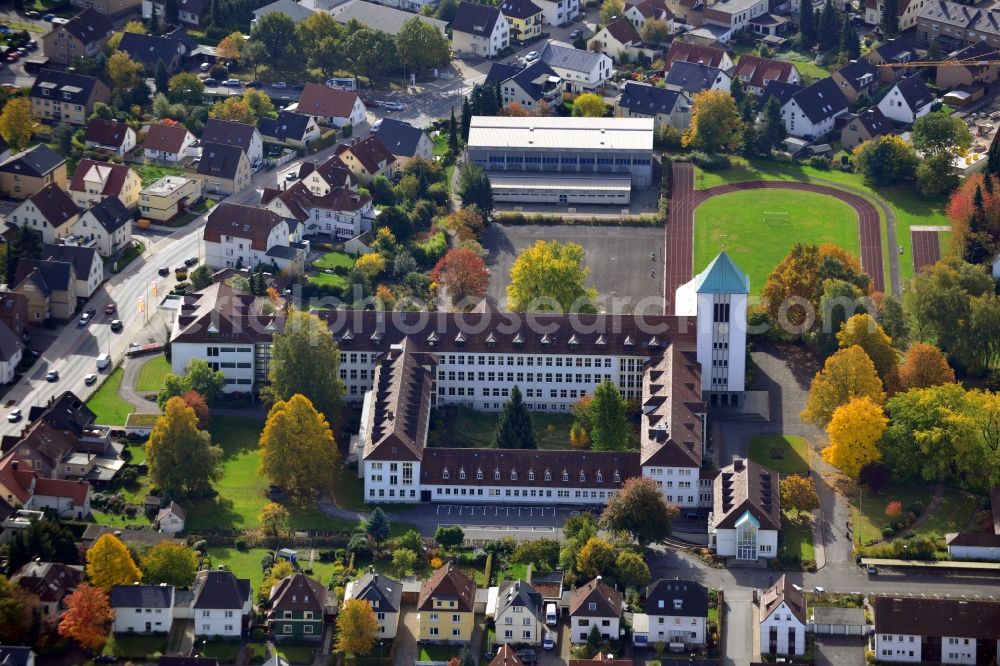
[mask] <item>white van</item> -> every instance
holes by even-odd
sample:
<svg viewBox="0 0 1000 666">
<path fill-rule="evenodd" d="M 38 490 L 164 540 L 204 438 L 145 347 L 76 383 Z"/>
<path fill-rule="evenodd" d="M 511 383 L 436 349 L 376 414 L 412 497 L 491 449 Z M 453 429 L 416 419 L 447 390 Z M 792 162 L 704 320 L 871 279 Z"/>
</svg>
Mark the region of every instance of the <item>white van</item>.
<svg viewBox="0 0 1000 666">
<path fill-rule="evenodd" d="M 108 367 L 111 363 L 111 358 L 109 354 L 105 353 L 97 357 L 96 363 L 98 370 L 102 371 Z"/>
<path fill-rule="evenodd" d="M 545 620 L 547 625 L 551 626 L 555 626 L 558 622 L 558 616 L 555 603 L 548 603 L 546 606 L 546 613 Z"/>
</svg>

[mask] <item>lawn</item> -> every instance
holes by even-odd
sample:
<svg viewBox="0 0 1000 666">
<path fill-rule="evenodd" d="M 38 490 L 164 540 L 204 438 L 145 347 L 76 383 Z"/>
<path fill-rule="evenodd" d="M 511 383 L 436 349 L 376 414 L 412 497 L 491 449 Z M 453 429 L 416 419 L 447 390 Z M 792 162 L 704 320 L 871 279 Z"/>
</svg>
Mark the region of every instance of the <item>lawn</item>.
<svg viewBox="0 0 1000 666">
<path fill-rule="evenodd" d="M 159 355 L 147 360 L 140 370 L 135 385 L 135 391 L 142 393 L 157 393 L 162 388 L 167 374 L 171 372 L 171 365 L 164 355 Z"/>
<path fill-rule="evenodd" d="M 336 274 L 318 273 L 308 278 L 309 282 L 318 286 L 341 287 L 346 284 L 345 278 Z"/>
<path fill-rule="evenodd" d="M 782 512 L 782 547 L 793 556 L 797 556 L 802 560 L 815 560 L 815 554 L 810 517 L 802 521 L 803 516 L 793 515 L 789 512 Z"/>
<path fill-rule="evenodd" d="M 757 435 L 750 438 L 748 457 L 753 461 L 777 472 L 783 476 L 795 474 L 805 474 L 809 469 L 809 448 L 807 440 L 803 437 L 787 435 Z"/>
<path fill-rule="evenodd" d="M 975 496 L 956 489 L 945 489 L 940 502 L 922 525 L 918 527 L 918 534 L 940 540 L 948 533 L 965 530 L 978 506 L 979 500 Z"/>
<path fill-rule="evenodd" d="M 183 169 L 176 167 L 148 164 L 131 166 L 140 174 L 142 187 L 146 187 L 162 177 L 171 175 L 180 176 L 184 174 Z"/>
<path fill-rule="evenodd" d="M 484 412 L 461 407 L 435 410 L 432 415 L 429 445 L 438 446 L 476 448 L 485 448 L 490 447 L 499 416 L 499 412 Z M 534 412 L 532 416 L 533 428 L 539 449 L 570 449 L 569 432 L 575 418 L 568 414 L 549 414 Z"/>
<path fill-rule="evenodd" d="M 239 652 L 240 646 L 240 642 L 210 642 L 203 641 L 195 643 L 195 648 L 200 656 L 218 659 L 220 663 L 234 663 Z"/>
<path fill-rule="evenodd" d="M 209 548 L 208 552 L 213 567 L 225 565 L 236 574 L 238 578 L 245 578 L 250 580 L 255 595 L 263 580 L 263 573 L 261 567 L 261 561 L 268 551 L 264 548 L 255 548 L 244 551 L 228 548 Z M 319 562 L 317 558 L 310 566 L 308 562 L 309 548 L 299 548 L 299 564 L 302 569 L 311 568 L 312 572 L 311 577 L 325 585 L 329 584 L 334 571 L 334 562 Z"/>
<path fill-rule="evenodd" d="M 773 54 L 773 58 L 794 63 L 797 70 L 803 77 L 816 80 L 828 77 L 831 72 L 823 67 L 815 63 L 814 58 L 811 54 L 805 54 L 793 51 L 783 51 Z M 739 57 L 734 62 L 739 63 Z M 742 49 L 737 48 L 737 53 Z"/>
<path fill-rule="evenodd" d="M 303 645 L 286 645 L 276 644 L 275 649 L 278 654 L 290 663 L 295 664 L 309 664 L 313 663 L 316 648 Z"/>
<path fill-rule="evenodd" d="M 108 377 L 104 381 L 98 389 L 85 404 L 96 414 L 96 423 L 104 425 L 123 426 L 129 414 L 135 411 L 135 407 L 121 398 L 119 392 L 123 374 L 123 370 L 120 366 Z"/>
<path fill-rule="evenodd" d="M 355 472 L 343 466 L 334 471 L 333 493 L 335 502 L 340 508 L 357 511 L 364 511 L 368 509 L 364 502 L 364 484 L 363 479 L 359 478 Z"/>
<path fill-rule="evenodd" d="M 333 269 L 338 267 L 342 267 L 349 270 L 354 264 L 354 258 L 345 253 L 336 251 L 331 251 L 318 260 L 312 263 L 319 269 Z"/>
<path fill-rule="evenodd" d="M 166 650 L 167 635 L 149 635 L 111 634 L 103 649 L 101 654 L 117 657 L 121 659 L 132 659 L 145 660 L 147 656 L 157 653 L 162 653 Z"/>
<path fill-rule="evenodd" d="M 448 662 L 451 658 L 460 656 L 462 646 L 429 646 L 421 646 L 418 661 L 433 661 Z"/>
<path fill-rule="evenodd" d="M 738 157 L 731 157 L 732 168 L 710 173 L 696 168 L 696 188 L 703 189 L 726 183 L 756 180 L 772 180 L 812 182 L 832 181 L 836 184 L 860 189 L 871 199 L 882 199 L 894 210 L 896 219 L 897 242 L 904 248 L 900 258 L 901 275 L 904 280 L 909 278 L 913 273 L 911 240 L 909 230 L 911 226 L 920 225 L 951 226 L 945 211 L 947 200 L 925 198 L 911 184 L 886 187 L 874 187 L 868 184 L 860 174 L 844 172 L 837 169 L 823 170 L 803 165 L 762 160 L 748 160 Z M 884 242 L 885 254 L 889 250 Z"/>
<path fill-rule="evenodd" d="M 914 502 L 919 501 L 926 507 L 934 492 L 933 486 L 891 488 L 877 495 L 865 490 L 859 497 L 858 490 L 847 494 L 851 507 L 851 517 L 855 540 L 859 540 L 864 544 L 881 537 L 881 530 L 889 521 L 884 512 L 887 504 L 892 501 L 900 501 L 904 509 Z M 861 511 L 857 510 L 860 498 Z"/>
<path fill-rule="evenodd" d="M 807 192 L 772 190 L 751 190 L 714 197 L 699 205 L 695 212 L 694 247 L 694 271 L 699 272 L 722 250 L 726 250 L 737 264 L 748 274 L 752 291 L 762 288 L 767 277 L 786 255 L 795 242 L 830 243 L 840 246 L 857 258 L 860 254 L 858 216 L 847 204 L 828 196 Z M 785 219 L 764 213 L 787 213 Z"/>
</svg>

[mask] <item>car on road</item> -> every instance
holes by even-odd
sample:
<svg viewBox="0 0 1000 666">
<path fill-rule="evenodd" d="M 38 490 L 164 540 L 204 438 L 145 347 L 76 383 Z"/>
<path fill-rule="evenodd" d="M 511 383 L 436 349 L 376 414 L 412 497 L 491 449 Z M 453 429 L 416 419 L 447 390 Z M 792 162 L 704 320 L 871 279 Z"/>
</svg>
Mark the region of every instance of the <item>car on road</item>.
<svg viewBox="0 0 1000 666">
<path fill-rule="evenodd" d="M 104 312 L 107 315 L 111 315 L 115 313 L 116 311 L 116 306 L 114 303 L 110 303 L 105 307 Z"/>
<path fill-rule="evenodd" d="M 29 18 L 39 18 L 41 14 L 37 11 L 33 10 L 29 10 L 24 13 L 25 16 Z"/>
<path fill-rule="evenodd" d="M 185 262 L 185 266 L 190 267 L 197 265 L 199 262 L 199 258 L 197 257 L 191 257 L 187 259 L 186 258 Z"/>
<path fill-rule="evenodd" d="M 95 663 L 106 663 L 108 664 L 113 663 L 117 663 L 118 658 L 113 655 L 97 655 L 92 661 Z"/>
<path fill-rule="evenodd" d="M 406 104 L 401 102 L 391 101 L 385 101 L 387 102 L 382 102 L 382 106 L 387 109 L 391 111 L 400 111 L 406 108 Z"/>
<path fill-rule="evenodd" d="M 373 133 L 377 133 L 381 127 L 382 121 L 383 120 L 379 119 L 374 122 L 370 127 L 370 132 Z"/>
<path fill-rule="evenodd" d="M 577 38 L 583 35 L 583 30 L 578 28 L 569 34 L 569 38 L 572 40 Z"/>
<path fill-rule="evenodd" d="M 224 86 L 232 88 L 238 88 L 242 86 L 242 82 L 238 79 L 228 79 L 222 83 Z"/>
<path fill-rule="evenodd" d="M 303 91 L 306 85 L 302 84 L 296 84 L 292 86 L 292 90 L 295 91 Z"/>
<path fill-rule="evenodd" d="M 7 61 L 12 63 L 16 62 L 19 58 L 19 54 L 15 51 L 10 53 L 5 57 Z"/>
<path fill-rule="evenodd" d="M 698 520 L 701 516 L 697 512 L 691 511 L 687 511 L 683 514 L 685 519 L 694 520 Z"/>
<path fill-rule="evenodd" d="M 179 266 L 178 266 L 173 269 L 175 274 L 184 273 L 185 275 L 188 271 L 188 267 L 185 265 L 181 265 Z"/>
<path fill-rule="evenodd" d="M 546 632 L 545 637 L 544 635 L 542 646 L 544 650 L 552 650 L 555 648 L 556 642 L 552 633 Z"/>
<path fill-rule="evenodd" d="M 53 22 L 56 17 L 53 13 L 47 13 L 41 17 L 43 20 L 49 22 Z"/>
<path fill-rule="evenodd" d="M 245 84 L 245 87 L 259 89 L 263 87 L 262 81 L 253 80 L 255 81 L 250 81 Z"/>
<path fill-rule="evenodd" d="M 793 588 L 798 592 L 802 592 L 803 590 L 803 588 L 802 587 L 798 585 L 793 583 Z"/>
<path fill-rule="evenodd" d="M 538 59 L 540 55 L 538 51 L 533 50 L 526 55 L 524 59 L 526 63 L 531 63 Z"/>
<path fill-rule="evenodd" d="M 84 312 L 81 316 L 78 321 L 78 326 L 82 327 L 87 325 L 91 321 L 92 315 L 88 312 Z"/>
<path fill-rule="evenodd" d="M 818 594 L 824 594 L 826 591 L 824 587 L 819 586 L 815 586 L 813 589 L 814 592 Z"/>
<path fill-rule="evenodd" d="M 218 81 L 215 79 L 210 77 L 205 79 L 204 80 L 203 82 L 206 87 L 215 87 L 219 85 Z"/>
<path fill-rule="evenodd" d="M 276 89 L 285 89 L 288 87 L 286 82 L 282 81 L 276 81 L 278 82 L 273 82 L 270 87 Z"/>
<path fill-rule="evenodd" d="M 864 568 L 866 568 L 866 573 L 870 576 L 876 575 L 878 574 L 878 570 L 877 569 L 874 565 L 868 565 Z"/>
<path fill-rule="evenodd" d="M 169 267 L 164 266 L 159 269 L 158 270 L 158 274 L 161 276 L 165 277 L 169 275 L 170 271 Z"/>
<path fill-rule="evenodd" d="M 59 372 L 55 370 L 51 370 L 53 371 L 48 372 L 46 376 L 46 381 L 50 382 L 55 382 L 59 380 Z"/>
<path fill-rule="evenodd" d="M 111 331 L 117 333 L 123 331 L 123 324 L 121 320 L 115 318 L 110 325 Z"/>
<path fill-rule="evenodd" d="M 199 71 L 203 73 L 207 72 L 211 69 L 212 65 L 211 63 L 205 62 L 206 63 L 202 63 L 199 67 Z"/>
<path fill-rule="evenodd" d="M 97 380 L 97 374 L 92 373 L 85 376 L 84 381 L 85 385 L 89 386 L 94 384 Z"/>
<path fill-rule="evenodd" d="M 18 408 L 14 408 L 8 415 L 7 420 L 12 423 L 15 423 L 21 420 L 22 416 L 22 410 Z"/>
</svg>

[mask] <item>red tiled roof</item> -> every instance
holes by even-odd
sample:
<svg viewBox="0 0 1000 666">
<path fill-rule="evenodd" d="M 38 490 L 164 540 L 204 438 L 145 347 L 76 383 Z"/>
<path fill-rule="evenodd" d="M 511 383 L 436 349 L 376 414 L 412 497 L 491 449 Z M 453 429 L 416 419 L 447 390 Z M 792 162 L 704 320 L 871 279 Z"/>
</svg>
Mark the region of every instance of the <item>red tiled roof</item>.
<svg viewBox="0 0 1000 666">
<path fill-rule="evenodd" d="M 760 609 L 761 621 L 766 620 L 783 601 L 802 624 L 806 624 L 806 607 L 804 597 L 801 591 L 795 589 L 787 576 L 782 575 L 775 585 L 763 592 L 760 599 Z"/>
<path fill-rule="evenodd" d="M 41 478 L 37 478 L 35 484 L 34 491 L 34 495 L 71 498 L 75 506 L 80 506 L 84 505 L 88 494 L 90 490 L 90 484 L 85 481 L 76 481 L 57 479 Z"/>
<path fill-rule="evenodd" d="M 419 596 L 417 609 L 422 611 L 432 609 L 432 599 L 452 599 L 457 601 L 457 606 L 453 610 L 460 612 L 473 612 L 476 593 L 476 585 L 467 575 L 455 567 L 453 563 L 449 562 L 441 567 L 422 585 Z"/>
<path fill-rule="evenodd" d="M 116 164 L 104 162 L 99 162 L 85 158 L 80 160 L 73 177 L 69 189 L 75 192 L 86 192 L 85 178 L 92 169 L 97 169 L 100 176 L 106 183 L 100 194 L 106 196 L 116 196 L 121 193 L 130 170 L 126 164 Z"/>
<path fill-rule="evenodd" d="M 358 160 L 369 174 L 378 174 L 383 163 L 387 165 L 394 162 L 395 158 L 376 135 L 370 135 L 352 146 L 341 145 L 337 150 L 337 156 L 349 152 Z"/>
<path fill-rule="evenodd" d="M 188 132 L 184 125 L 176 124 L 152 124 L 144 140 L 143 147 L 147 149 L 158 150 L 174 153 L 180 152 Z"/>
<path fill-rule="evenodd" d="M 514 650 L 510 645 L 504 644 L 498 652 L 495 658 L 490 662 L 489 666 L 523 666 L 523 663 Z"/>
<path fill-rule="evenodd" d="M 126 123 L 113 120 L 108 120 L 97 118 L 93 118 L 88 123 L 85 131 L 84 140 L 96 143 L 102 146 L 112 146 L 116 148 L 121 147 L 129 129 Z"/>
<path fill-rule="evenodd" d="M 25 483 L 26 477 L 30 481 L 30 472 L 26 475 L 23 470 L 17 469 L 17 463 L 12 456 L 9 455 L 0 460 L 0 484 L 11 496 L 0 498 L 8 501 L 15 500 L 21 504 L 25 503 L 31 498 L 30 487 L 30 482 L 26 487 Z"/>
<path fill-rule="evenodd" d="M 763 89 L 769 81 L 776 80 L 787 83 L 792 81 L 792 72 L 796 70 L 792 63 L 778 60 L 751 55 L 742 55 L 736 64 L 733 76 L 738 77 L 749 76 L 750 78 L 747 84 L 754 87 Z"/>
<path fill-rule="evenodd" d="M 606 28 L 611 36 L 615 38 L 620 43 L 624 45 L 641 42 L 641 37 L 630 20 L 623 16 L 607 24 Z"/>
<path fill-rule="evenodd" d="M 263 208 L 240 205 L 227 202 L 223 202 L 210 213 L 203 233 L 204 240 L 219 243 L 222 235 L 227 235 L 250 239 L 253 249 L 264 252 L 268 249 L 268 239 L 275 226 L 284 223 L 284 218 L 273 211 Z"/>
<path fill-rule="evenodd" d="M 665 71 L 669 71 L 673 62 L 678 61 L 701 63 L 718 68 L 727 54 L 724 49 L 690 43 L 679 40 L 674 40 L 665 58 Z"/>
<path fill-rule="evenodd" d="M 312 83 L 307 83 L 298 101 L 297 112 L 315 116 L 343 118 L 349 118 L 358 98 L 358 93 L 329 88 L 323 85 Z"/>
</svg>

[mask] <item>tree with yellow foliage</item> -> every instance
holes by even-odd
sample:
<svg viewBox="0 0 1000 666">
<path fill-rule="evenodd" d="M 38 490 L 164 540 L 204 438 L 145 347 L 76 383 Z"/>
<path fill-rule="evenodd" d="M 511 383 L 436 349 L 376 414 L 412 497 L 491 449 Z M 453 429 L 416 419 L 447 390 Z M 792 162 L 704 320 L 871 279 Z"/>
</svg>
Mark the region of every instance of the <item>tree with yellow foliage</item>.
<svg viewBox="0 0 1000 666">
<path fill-rule="evenodd" d="M 336 622 L 337 626 L 337 649 L 353 653 L 355 655 L 366 655 L 371 651 L 377 639 L 378 623 L 372 607 L 368 601 L 360 599 L 348 599 L 342 606 L 339 611 Z"/>
<path fill-rule="evenodd" d="M 589 579 L 609 572 L 615 563 L 615 550 L 607 540 L 597 536 L 589 538 L 577 555 L 576 559 L 577 571 Z"/>
<path fill-rule="evenodd" d="M 591 310 L 597 294 L 595 288 L 585 286 L 590 272 L 583 262 L 585 252 L 578 243 L 540 240 L 519 254 L 510 271 L 511 280 L 506 290 L 510 309 L 515 312 L 534 311 L 578 312 Z"/>
<path fill-rule="evenodd" d="M 112 534 L 106 533 L 100 537 L 86 552 L 86 573 L 91 583 L 96 586 L 108 591 L 115 585 L 128 585 L 142 580 L 142 572 L 133 560 L 127 548 L 121 540 Z"/>
<path fill-rule="evenodd" d="M 221 60 L 240 60 L 241 51 L 245 43 L 244 35 L 239 31 L 235 31 L 221 40 L 216 47 L 216 56 Z"/>
<path fill-rule="evenodd" d="M 125 52 L 117 51 L 107 60 L 106 69 L 107 76 L 113 90 L 117 92 L 129 91 L 142 83 L 144 75 L 144 68 L 142 64 L 135 61 Z"/>
<path fill-rule="evenodd" d="M 27 98 L 19 97 L 7 100 L 0 115 L 0 137 L 15 151 L 19 151 L 27 147 L 32 135 L 33 122 L 30 115 L 31 103 Z"/>
<path fill-rule="evenodd" d="M 872 360 L 860 346 L 854 345 L 836 352 L 828 358 L 822 370 L 816 374 L 811 383 L 805 409 L 799 415 L 804 420 L 825 427 L 830 421 L 837 408 L 848 403 L 853 398 L 868 397 L 877 405 L 884 404 L 885 398 L 882 382 L 879 378 Z"/>
<path fill-rule="evenodd" d="M 799 475 L 790 475 L 781 479 L 779 483 L 781 506 L 782 510 L 791 510 L 803 513 L 811 512 L 819 507 L 819 500 L 815 485 L 812 479 Z"/>
<path fill-rule="evenodd" d="M 333 473 L 340 465 L 340 455 L 329 424 L 322 414 L 317 411 L 310 400 L 301 394 L 295 394 L 287 401 L 278 401 L 272 406 L 260 438 L 260 473 L 294 497 L 305 499 L 311 498 L 314 491 L 329 491 Z"/>
<path fill-rule="evenodd" d="M 737 106 L 730 92 L 719 90 L 707 90 L 694 95 L 690 127 L 685 131 L 682 138 L 683 146 L 704 150 L 713 153 L 723 150 L 730 151 L 735 150 L 739 139 L 739 133 L 743 124 Z"/>
<path fill-rule="evenodd" d="M 573 117 L 592 117 L 599 118 L 606 115 L 607 107 L 602 98 L 598 95 L 594 93 L 584 93 L 573 99 Z"/>
<path fill-rule="evenodd" d="M 848 319 L 837 334 L 837 338 L 841 349 L 847 348 L 854 345 L 858 345 L 867 353 L 884 385 L 895 370 L 897 365 L 897 355 L 892 346 L 892 340 L 878 323 L 869 314 L 856 314 Z"/>
<path fill-rule="evenodd" d="M 373 279 L 385 271 L 386 265 L 385 257 L 378 253 L 374 253 L 365 254 L 358 258 L 355 263 L 355 268 L 369 278 Z"/>
<path fill-rule="evenodd" d="M 878 443 L 886 429 L 888 422 L 881 405 L 874 402 L 869 396 L 856 397 L 834 411 L 827 428 L 831 444 L 822 451 L 822 455 L 825 460 L 838 468 L 847 476 L 853 479 L 857 479 L 861 469 L 866 465 L 881 460 Z"/>
</svg>

